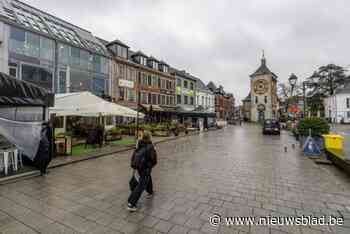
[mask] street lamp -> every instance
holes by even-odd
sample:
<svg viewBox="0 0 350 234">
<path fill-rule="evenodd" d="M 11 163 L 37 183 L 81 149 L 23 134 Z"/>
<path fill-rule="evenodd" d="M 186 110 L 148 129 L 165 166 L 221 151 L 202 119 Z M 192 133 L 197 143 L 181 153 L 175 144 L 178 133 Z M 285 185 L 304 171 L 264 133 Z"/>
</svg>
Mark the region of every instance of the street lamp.
<svg viewBox="0 0 350 234">
<path fill-rule="evenodd" d="M 293 72 L 288 79 L 288 81 L 291 87 L 291 99 L 293 96 L 293 91 L 298 79 L 296 75 Z M 289 109 L 289 97 L 287 100 L 287 114 L 289 118 L 288 107 Z"/>
<path fill-rule="evenodd" d="M 292 73 L 288 80 L 290 85 L 291 85 L 291 96 L 293 96 L 293 91 L 295 86 L 297 82 L 298 77 L 293 73 Z"/>
<path fill-rule="evenodd" d="M 303 105 L 304 103 L 303 108 L 303 116 L 305 119 L 306 111 L 306 107 L 307 103 L 306 100 L 307 102 L 306 95 L 306 89 L 310 84 L 310 82 L 306 80 L 307 81 L 303 81 L 302 83 L 303 87 L 303 103 L 304 101 Z"/>
</svg>

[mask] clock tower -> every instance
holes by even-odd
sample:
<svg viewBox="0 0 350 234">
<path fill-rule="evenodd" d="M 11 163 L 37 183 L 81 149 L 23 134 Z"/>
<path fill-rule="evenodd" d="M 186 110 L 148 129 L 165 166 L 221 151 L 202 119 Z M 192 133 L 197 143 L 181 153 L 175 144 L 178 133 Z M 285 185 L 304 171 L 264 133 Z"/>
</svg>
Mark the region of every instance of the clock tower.
<svg viewBox="0 0 350 234">
<path fill-rule="evenodd" d="M 265 119 L 277 118 L 278 113 L 277 82 L 277 77 L 274 73 L 270 71 L 266 64 L 266 60 L 263 52 L 260 66 L 254 73 L 250 75 L 251 90 L 250 95 L 250 120 L 254 122 L 261 122 Z"/>
</svg>

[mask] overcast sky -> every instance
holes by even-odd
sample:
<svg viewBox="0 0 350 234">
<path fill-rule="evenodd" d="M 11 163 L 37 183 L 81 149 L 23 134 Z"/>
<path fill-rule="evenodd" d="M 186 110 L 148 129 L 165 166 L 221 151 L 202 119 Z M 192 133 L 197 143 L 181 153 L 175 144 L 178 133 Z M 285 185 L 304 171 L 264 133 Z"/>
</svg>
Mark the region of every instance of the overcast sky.
<svg viewBox="0 0 350 234">
<path fill-rule="evenodd" d="M 247 0 L 243 1 L 219 0 L 107 0 L 24 0 L 29 4 L 48 12 L 90 31 L 96 36 L 109 40 L 119 39 L 130 46 L 132 50 L 141 50 L 145 53 L 164 60 L 169 64 L 179 69 L 183 69 L 200 78 L 206 83 L 211 80 L 218 84 L 222 84 L 227 92 L 233 92 L 238 101 L 245 97 L 249 91 L 249 75 L 258 68 L 263 48 L 270 69 L 279 76 L 279 81 L 286 81 L 292 71 L 301 79 L 311 75 L 314 70 L 321 65 L 332 62 L 347 67 L 350 63 L 348 55 L 350 48 L 350 0 L 327 1 L 323 0 Z"/>
</svg>

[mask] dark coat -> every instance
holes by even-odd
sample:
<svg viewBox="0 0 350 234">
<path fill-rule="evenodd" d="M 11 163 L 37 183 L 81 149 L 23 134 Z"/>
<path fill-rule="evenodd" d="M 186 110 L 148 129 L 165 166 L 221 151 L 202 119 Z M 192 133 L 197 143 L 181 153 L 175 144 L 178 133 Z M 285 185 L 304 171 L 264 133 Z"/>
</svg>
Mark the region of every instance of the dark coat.
<svg viewBox="0 0 350 234">
<path fill-rule="evenodd" d="M 154 146 L 152 142 L 148 142 L 141 140 L 138 143 L 138 148 L 136 149 L 140 149 L 144 147 L 147 147 L 146 156 L 145 161 L 147 169 L 148 168 L 153 168 L 157 163 L 157 153 Z"/>
</svg>

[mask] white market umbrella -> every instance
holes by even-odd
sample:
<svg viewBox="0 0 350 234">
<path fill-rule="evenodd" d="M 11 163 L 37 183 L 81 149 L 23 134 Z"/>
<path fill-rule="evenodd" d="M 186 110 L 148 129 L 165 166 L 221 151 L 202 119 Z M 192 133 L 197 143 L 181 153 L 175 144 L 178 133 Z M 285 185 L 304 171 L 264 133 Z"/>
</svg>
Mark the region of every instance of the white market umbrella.
<svg viewBox="0 0 350 234">
<path fill-rule="evenodd" d="M 55 106 L 49 109 L 49 114 L 56 114 L 56 116 L 84 116 L 88 117 L 109 116 L 119 116 L 137 118 L 137 111 L 130 108 L 113 103 L 107 101 L 89 92 L 74 92 L 76 93 L 55 94 Z M 144 118 L 144 114 L 139 113 L 139 118 Z"/>
</svg>

